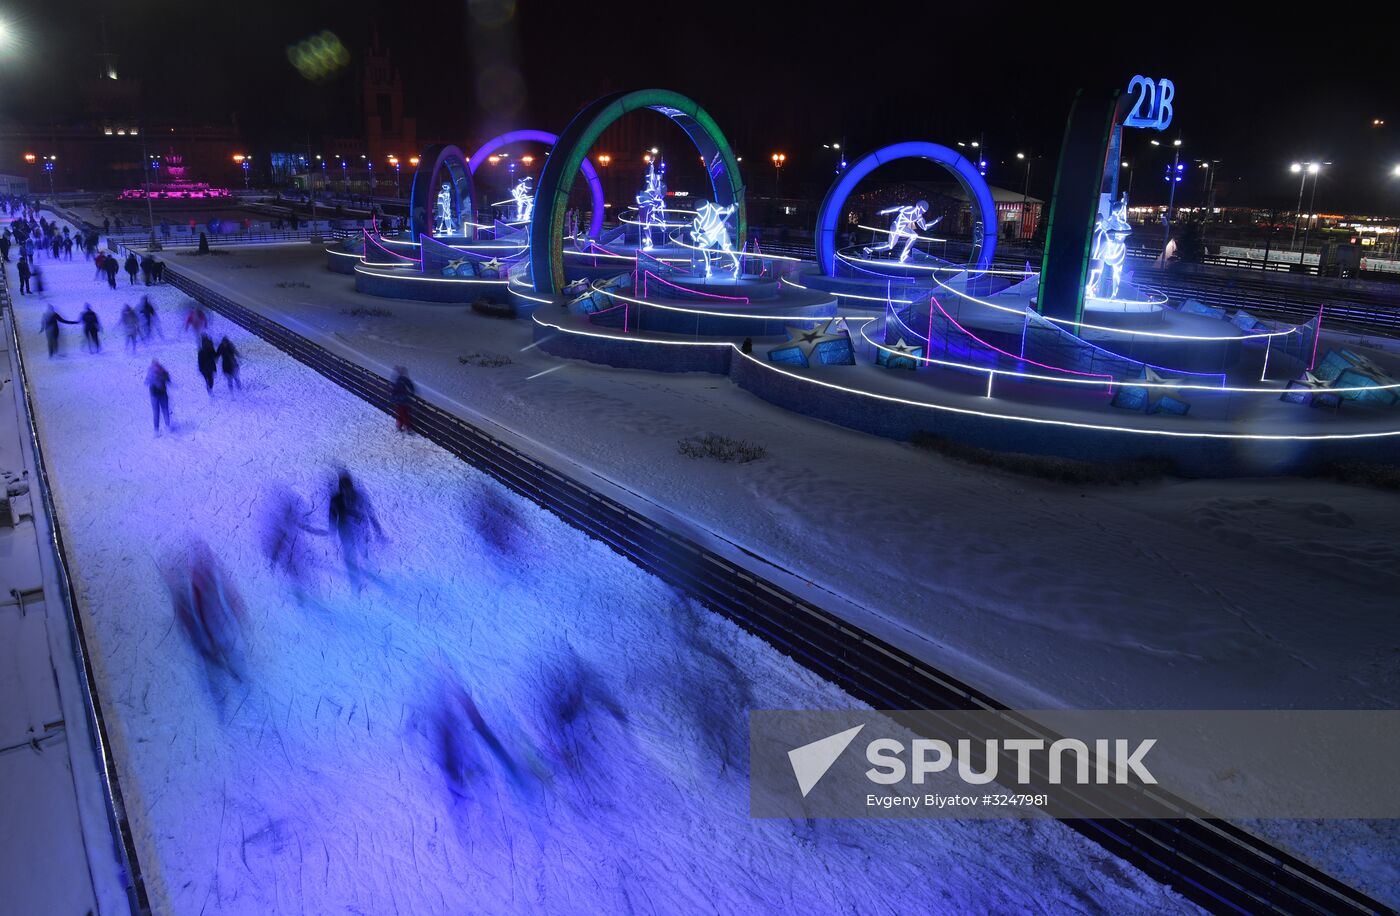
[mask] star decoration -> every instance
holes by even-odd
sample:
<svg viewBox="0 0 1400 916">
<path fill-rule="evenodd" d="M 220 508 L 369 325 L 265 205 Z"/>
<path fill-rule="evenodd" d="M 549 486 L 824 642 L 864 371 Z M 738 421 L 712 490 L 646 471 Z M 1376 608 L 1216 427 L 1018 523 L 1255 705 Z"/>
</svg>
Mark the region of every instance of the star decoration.
<svg viewBox="0 0 1400 916">
<path fill-rule="evenodd" d="M 488 270 L 495 271 L 498 275 L 501 268 L 501 260 L 494 258 L 485 262 L 481 265 L 483 270 Z"/>
<path fill-rule="evenodd" d="M 813 351 L 821 344 L 828 341 L 840 339 L 841 335 L 831 331 L 832 325 L 836 323 L 838 319 L 829 319 L 822 324 L 809 329 L 789 325 L 786 329 L 789 337 L 793 344 L 801 350 L 805 358 L 810 361 Z"/>
<path fill-rule="evenodd" d="M 912 356 L 914 349 L 901 336 L 894 345 L 888 347 L 889 352 L 893 355 L 900 356 Z"/>
<path fill-rule="evenodd" d="M 447 261 L 443 270 L 444 274 L 456 275 L 467 260 L 466 258 L 455 258 Z"/>
<path fill-rule="evenodd" d="M 1164 378 L 1160 375 L 1150 366 L 1144 365 L 1142 382 L 1146 383 L 1148 394 L 1148 404 L 1149 408 L 1159 402 L 1163 397 L 1171 396 L 1181 399 L 1181 392 L 1173 386 L 1181 384 L 1181 378 Z"/>
</svg>

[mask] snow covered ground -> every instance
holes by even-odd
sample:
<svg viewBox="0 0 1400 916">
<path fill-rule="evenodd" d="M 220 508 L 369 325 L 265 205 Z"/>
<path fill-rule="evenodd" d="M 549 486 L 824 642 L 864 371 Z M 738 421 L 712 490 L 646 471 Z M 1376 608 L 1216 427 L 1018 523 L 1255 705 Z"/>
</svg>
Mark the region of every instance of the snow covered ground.
<svg viewBox="0 0 1400 916">
<path fill-rule="evenodd" d="M 1166 481 L 1129 487 L 1083 487 L 1055 484 L 981 469 L 782 411 L 708 375 L 631 372 L 557 360 L 531 347 L 530 325 L 475 316 L 467 308 L 378 299 L 354 293 L 352 278 L 328 272 L 319 247 L 299 244 L 245 249 L 210 257 L 170 254 L 170 264 L 380 372 L 407 364 L 424 393 L 450 409 L 533 440 L 531 450 L 586 478 L 596 474 L 632 495 L 764 558 L 779 559 L 809 585 L 808 598 L 838 601 L 868 629 L 1011 704 L 1029 708 L 1394 708 L 1400 701 L 1400 621 L 1393 612 L 1400 573 L 1400 495 L 1319 480 Z M 1256 828 L 1328 870 L 1394 903 L 1400 903 L 1394 823 L 1329 823 L 1312 828 L 1264 823 Z M 743 466 L 696 461 L 677 454 L 678 438 L 716 431 L 764 446 L 768 457 Z"/>
<path fill-rule="evenodd" d="M 747 818 L 745 711 L 755 708 L 842 707 L 852 700 L 731 625 L 693 606 L 610 551 L 420 439 L 396 436 L 386 417 L 217 316 L 211 331 L 228 335 L 244 353 L 244 392 L 205 395 L 170 287 L 156 290 L 166 339 L 124 353 L 116 315 L 144 289 L 106 290 L 82 261 L 45 265 L 49 300 L 68 318 L 91 300 L 108 330 L 102 354 L 84 354 L 70 329 L 62 358 L 45 360 L 37 297 L 16 300 L 40 421 L 81 604 L 96 646 L 95 665 L 148 886 L 160 911 L 183 913 L 348 912 L 847 911 L 905 910 L 1162 912 L 1189 908 L 1177 898 L 1062 826 L 1051 822 L 776 822 Z M 349 469 L 372 498 L 385 530 L 361 589 L 348 583 L 331 537 L 305 534 L 308 573 L 301 597 L 262 552 L 268 512 L 288 494 L 305 502 L 307 525 L 324 529 L 330 476 L 337 465 Z M 203 663 L 173 617 L 165 576 L 183 567 L 199 542 L 207 542 L 247 609 L 239 642 L 241 680 Z M 455 793 L 440 764 L 446 703 L 459 687 L 470 694 L 501 742 L 459 747 L 470 774 Z M 143 374 L 155 355 L 173 372 L 174 433 L 153 436 Z M 578 683 L 588 712 L 571 727 L 557 704 Z M 605 712 L 614 697 L 626 720 Z"/>
</svg>

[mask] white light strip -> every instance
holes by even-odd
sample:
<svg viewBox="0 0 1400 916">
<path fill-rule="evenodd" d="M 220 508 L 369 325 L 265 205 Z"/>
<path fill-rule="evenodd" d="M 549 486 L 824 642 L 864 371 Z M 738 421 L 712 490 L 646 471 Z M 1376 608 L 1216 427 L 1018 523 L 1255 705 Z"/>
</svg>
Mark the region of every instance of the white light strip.
<svg viewBox="0 0 1400 916">
<path fill-rule="evenodd" d="M 857 224 L 858 228 L 878 233 L 889 235 L 894 234 L 892 230 Z M 922 241 L 943 243 L 948 241 L 948 239 L 921 236 L 913 234 L 913 237 Z M 900 232 L 897 237 L 902 238 L 908 238 L 912 233 L 904 232 Z"/>
<path fill-rule="evenodd" d="M 866 328 L 862 326 L 861 333 L 866 341 L 877 348 L 896 355 L 935 365 L 1035 380 L 1059 383 L 1126 387 L 1159 388 L 1173 390 L 1196 390 L 1227 393 L 1277 395 L 1289 390 L 1304 390 L 1280 388 L 1219 386 L 1164 382 L 1158 383 L 1127 379 L 1098 378 L 1090 379 L 1050 376 L 1019 371 L 946 361 L 899 352 L 870 338 L 866 333 Z M 1349 393 L 1400 388 L 1400 381 L 1384 385 L 1318 389 L 1318 393 Z"/>
<path fill-rule="evenodd" d="M 370 276 L 411 283 L 418 282 L 430 282 L 468 284 L 501 285 L 507 285 L 508 281 L 503 279 L 461 278 L 439 278 L 423 276 L 407 276 L 391 274 L 378 271 L 365 270 L 357 266 L 354 271 Z"/>
<path fill-rule="evenodd" d="M 1040 315 L 1046 321 L 1060 325 L 1101 331 L 1131 336 L 1139 336 L 1179 340 L 1212 341 L 1247 340 L 1262 339 L 1299 333 L 1297 326 L 1284 331 L 1226 336 L 1185 335 L 1161 332 L 1155 332 L 1103 326 Z M 936 276 L 932 278 L 938 286 L 963 299 L 992 309 L 1024 317 L 1026 311 L 1000 305 L 977 298 L 947 285 Z"/>
<path fill-rule="evenodd" d="M 594 292 L 600 293 L 613 299 L 645 307 L 680 313 L 719 317 L 796 322 L 819 322 L 837 319 L 846 320 L 844 316 L 802 316 L 790 314 L 782 315 L 770 315 L 750 313 L 733 313 L 666 305 L 655 302 L 627 296 L 607 289 L 599 288 L 598 283 L 607 281 L 596 281 L 591 286 Z M 849 320 L 866 321 L 873 320 L 874 316 L 859 316 Z"/>
</svg>

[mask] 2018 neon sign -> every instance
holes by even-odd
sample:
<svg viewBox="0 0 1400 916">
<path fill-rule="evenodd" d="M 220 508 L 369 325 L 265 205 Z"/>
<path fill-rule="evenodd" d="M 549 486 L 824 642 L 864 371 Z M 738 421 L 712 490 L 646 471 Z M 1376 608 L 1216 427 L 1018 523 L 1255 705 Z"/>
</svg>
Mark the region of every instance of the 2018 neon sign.
<svg viewBox="0 0 1400 916">
<path fill-rule="evenodd" d="M 1173 115 L 1174 83 L 1169 79 L 1164 78 L 1156 80 L 1140 75 L 1135 75 L 1130 81 L 1128 89 L 1129 96 L 1140 89 L 1141 93 L 1133 107 L 1123 122 L 1123 126 L 1139 128 L 1148 128 L 1163 131 L 1170 125 Z"/>
</svg>

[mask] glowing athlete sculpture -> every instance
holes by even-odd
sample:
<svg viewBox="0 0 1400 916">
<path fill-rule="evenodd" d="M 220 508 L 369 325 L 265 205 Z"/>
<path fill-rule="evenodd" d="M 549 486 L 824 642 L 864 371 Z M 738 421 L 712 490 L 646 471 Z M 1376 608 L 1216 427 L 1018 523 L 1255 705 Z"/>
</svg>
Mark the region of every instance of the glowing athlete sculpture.
<svg viewBox="0 0 1400 916">
<path fill-rule="evenodd" d="M 1125 241 L 1132 230 L 1126 218 L 1127 202 L 1125 194 L 1111 207 L 1107 216 L 1101 214 L 1094 227 L 1091 252 L 1091 269 L 1086 291 L 1088 296 L 1096 298 L 1115 298 L 1118 293 L 1126 251 Z M 1110 273 L 1111 284 L 1106 296 L 1103 287 L 1105 270 Z"/>
<path fill-rule="evenodd" d="M 533 198 L 528 185 L 532 179 L 528 176 L 519 180 L 511 190 L 511 196 L 516 208 L 515 222 L 525 222 L 531 219 L 533 207 Z"/>
<path fill-rule="evenodd" d="M 915 204 L 888 208 L 879 212 L 879 216 L 894 214 L 894 220 L 887 234 L 887 241 L 881 245 L 863 248 L 866 255 L 881 251 L 892 251 L 900 239 L 904 238 L 905 242 L 898 259 L 901 263 L 907 260 L 912 246 L 919 237 L 916 230 L 926 231 L 939 223 L 942 217 L 938 217 L 931 222 L 925 221 L 924 216 L 928 209 L 928 201 L 920 200 Z"/>
<path fill-rule="evenodd" d="M 456 235 L 458 230 L 453 215 L 452 193 L 450 184 L 443 182 L 436 200 L 434 218 L 434 235 Z"/>
<path fill-rule="evenodd" d="M 740 260 L 733 249 L 727 226 L 727 219 L 737 210 L 735 205 L 720 207 L 706 200 L 699 200 L 697 205 L 690 231 L 695 244 L 701 252 L 704 258 L 706 278 L 711 275 L 711 253 L 719 253 L 728 256 L 732 261 L 732 274 L 737 279 L 741 269 Z"/>
<path fill-rule="evenodd" d="M 639 217 L 639 234 L 642 240 L 644 250 L 651 250 L 653 246 L 653 227 L 660 228 L 664 232 L 664 212 L 665 198 L 664 165 L 658 173 L 654 162 L 649 165 L 644 188 L 635 196 Z"/>
</svg>

